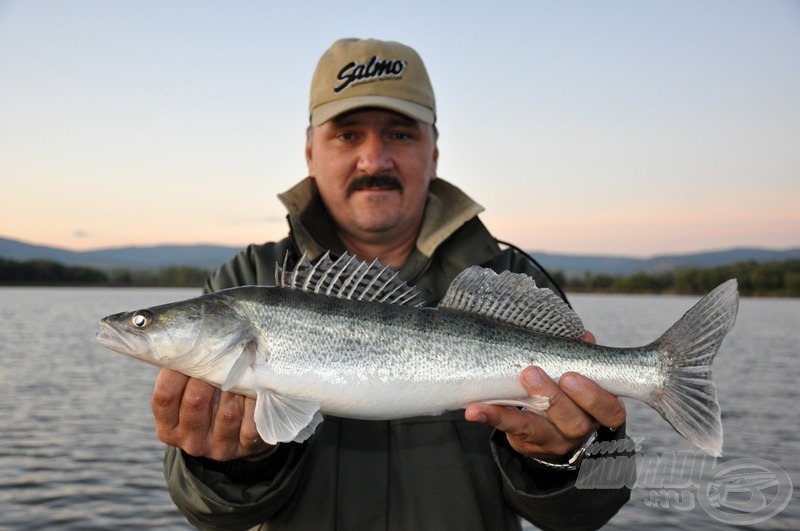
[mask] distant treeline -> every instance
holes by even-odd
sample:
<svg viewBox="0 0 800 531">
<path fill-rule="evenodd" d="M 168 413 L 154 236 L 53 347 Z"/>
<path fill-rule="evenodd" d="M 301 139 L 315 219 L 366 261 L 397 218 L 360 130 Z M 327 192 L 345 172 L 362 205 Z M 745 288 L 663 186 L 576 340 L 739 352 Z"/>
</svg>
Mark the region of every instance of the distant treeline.
<svg viewBox="0 0 800 531">
<path fill-rule="evenodd" d="M 800 297 L 800 260 L 793 259 L 784 261 L 760 263 L 753 261 L 709 268 L 681 268 L 658 274 L 638 273 L 627 275 L 592 274 L 588 272 L 581 276 L 567 276 L 561 271 L 556 271 L 553 278 L 568 291 L 606 293 L 705 294 L 726 280 L 733 278 L 738 279 L 740 294 L 748 296 L 775 296 Z M 26 286 L 49 285 L 144 287 L 202 287 L 210 271 L 199 268 L 175 266 L 161 269 L 157 271 L 120 269 L 108 272 L 86 267 L 67 266 L 50 260 L 17 261 L 0 258 L 0 285 L 13 285 Z"/>
<path fill-rule="evenodd" d="M 705 268 L 677 268 L 671 271 L 655 274 L 642 273 L 620 276 L 586 273 L 581 277 L 566 277 L 560 270 L 554 274 L 555 279 L 568 291 L 577 292 L 619 293 L 691 294 L 695 295 L 707 293 L 728 279 L 734 278 L 738 280 L 740 294 L 747 296 L 773 296 L 800 297 L 800 260 L 791 259 L 784 261 L 759 263 L 754 261 L 747 261 L 725 266 Z"/>
<path fill-rule="evenodd" d="M 50 260 L 41 259 L 25 261 L 17 261 L 0 258 L 0 285 L 39 286 L 106 286 L 129 287 L 202 287 L 210 271 L 198 268 L 177 266 L 167 267 L 156 271 L 119 269 L 109 272 L 87 267 L 69 266 Z"/>
</svg>

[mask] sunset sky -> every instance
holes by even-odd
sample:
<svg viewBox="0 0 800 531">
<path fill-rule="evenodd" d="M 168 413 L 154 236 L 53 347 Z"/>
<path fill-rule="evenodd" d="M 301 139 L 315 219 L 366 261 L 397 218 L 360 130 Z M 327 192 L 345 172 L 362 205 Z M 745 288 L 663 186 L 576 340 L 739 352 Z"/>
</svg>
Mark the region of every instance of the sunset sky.
<svg viewBox="0 0 800 531">
<path fill-rule="evenodd" d="M 282 238 L 286 232 L 283 208 L 274 196 L 305 176 L 304 146 L 309 84 L 318 57 L 340 37 L 372 37 L 403 42 L 417 49 L 426 63 L 437 95 L 440 159 L 438 172 L 487 208 L 482 218 L 494 235 L 533 251 L 641 256 L 753 246 L 777 248 L 800 247 L 800 2 L 735 0 L 582 2 L 523 0 L 499 2 L 414 0 L 401 2 L 83 1 L 56 2 L 0 0 L 0 236 L 76 250 L 169 243 L 208 243 L 237 246 Z"/>
</svg>

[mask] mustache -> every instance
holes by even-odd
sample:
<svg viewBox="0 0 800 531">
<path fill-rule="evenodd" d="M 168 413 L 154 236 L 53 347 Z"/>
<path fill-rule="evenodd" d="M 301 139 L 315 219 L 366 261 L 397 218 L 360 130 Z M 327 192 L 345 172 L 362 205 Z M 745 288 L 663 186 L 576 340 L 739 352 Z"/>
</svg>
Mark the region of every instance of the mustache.
<svg viewBox="0 0 800 531">
<path fill-rule="evenodd" d="M 393 175 L 372 175 L 355 178 L 348 186 L 347 191 L 347 196 L 358 190 L 373 188 L 379 188 L 388 190 L 395 189 L 402 190 L 402 184 L 399 178 Z"/>
</svg>

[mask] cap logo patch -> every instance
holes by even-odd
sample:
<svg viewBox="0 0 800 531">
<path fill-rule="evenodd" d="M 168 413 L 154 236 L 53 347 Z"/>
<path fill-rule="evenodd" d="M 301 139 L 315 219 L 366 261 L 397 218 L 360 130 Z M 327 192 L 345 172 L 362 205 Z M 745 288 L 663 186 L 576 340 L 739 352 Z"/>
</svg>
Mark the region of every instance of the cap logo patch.
<svg viewBox="0 0 800 531">
<path fill-rule="evenodd" d="M 407 62 L 402 60 L 382 60 L 376 54 L 365 64 L 360 64 L 354 61 L 349 63 L 343 67 L 337 75 L 337 79 L 343 81 L 340 85 L 334 88 L 334 92 L 338 93 L 351 86 L 366 82 L 377 81 L 382 79 L 401 78 Z"/>
</svg>

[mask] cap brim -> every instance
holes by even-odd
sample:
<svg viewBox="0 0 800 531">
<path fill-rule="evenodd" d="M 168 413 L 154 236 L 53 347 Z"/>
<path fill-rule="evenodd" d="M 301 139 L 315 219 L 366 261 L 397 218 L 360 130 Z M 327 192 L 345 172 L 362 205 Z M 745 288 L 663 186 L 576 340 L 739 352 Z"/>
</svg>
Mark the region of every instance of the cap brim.
<svg viewBox="0 0 800 531">
<path fill-rule="evenodd" d="M 317 127 L 343 113 L 361 108 L 374 107 L 396 111 L 422 123 L 431 124 L 435 123 L 435 115 L 434 111 L 424 106 L 404 100 L 380 96 L 358 96 L 351 98 L 343 99 L 320 105 L 313 110 L 310 117 L 312 126 Z"/>
</svg>

